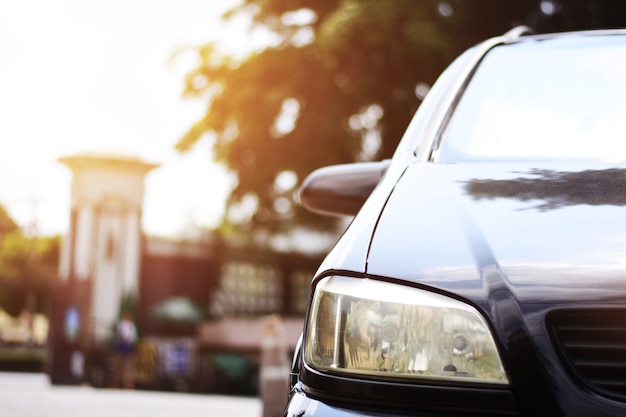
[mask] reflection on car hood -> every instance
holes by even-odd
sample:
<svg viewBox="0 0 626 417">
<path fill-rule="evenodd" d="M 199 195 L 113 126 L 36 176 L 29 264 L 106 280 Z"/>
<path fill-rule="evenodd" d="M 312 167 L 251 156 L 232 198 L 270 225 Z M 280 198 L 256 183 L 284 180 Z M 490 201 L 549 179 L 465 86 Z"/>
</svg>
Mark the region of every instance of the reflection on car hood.
<svg viewBox="0 0 626 417">
<path fill-rule="evenodd" d="M 444 289 L 484 304 L 497 286 L 511 292 L 520 304 L 539 303 L 597 302 L 624 299 L 626 290 L 626 165 L 614 164 L 567 163 L 551 164 L 485 163 L 450 164 L 416 163 L 408 168 L 392 193 L 375 231 L 368 258 L 367 274 L 400 278 Z"/>
</svg>

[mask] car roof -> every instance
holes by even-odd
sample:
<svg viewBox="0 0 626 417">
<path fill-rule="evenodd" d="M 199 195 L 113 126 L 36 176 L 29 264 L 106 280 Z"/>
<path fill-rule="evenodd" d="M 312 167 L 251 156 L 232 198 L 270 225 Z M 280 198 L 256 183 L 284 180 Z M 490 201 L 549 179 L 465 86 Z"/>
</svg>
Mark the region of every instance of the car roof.
<svg viewBox="0 0 626 417">
<path fill-rule="evenodd" d="M 600 36 L 605 35 L 626 35 L 626 28 L 610 28 L 592 29 L 571 31 L 536 33 L 530 28 L 526 26 L 517 26 L 497 38 L 502 43 L 513 43 L 528 40 L 537 40 L 559 38 L 572 37 Z"/>
</svg>

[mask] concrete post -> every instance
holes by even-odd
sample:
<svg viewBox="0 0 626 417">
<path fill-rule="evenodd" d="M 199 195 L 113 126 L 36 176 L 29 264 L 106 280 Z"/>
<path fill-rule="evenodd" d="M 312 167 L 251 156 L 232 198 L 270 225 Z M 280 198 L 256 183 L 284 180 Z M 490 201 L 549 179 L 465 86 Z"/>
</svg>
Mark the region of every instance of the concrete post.
<svg viewBox="0 0 626 417">
<path fill-rule="evenodd" d="M 263 410 L 263 417 L 278 417 L 282 416 L 287 399 L 289 387 L 289 359 L 284 327 L 280 316 L 276 315 L 272 315 L 264 319 L 264 338 L 261 345 L 261 356 L 259 382 L 260 395 L 262 400 Z"/>
</svg>

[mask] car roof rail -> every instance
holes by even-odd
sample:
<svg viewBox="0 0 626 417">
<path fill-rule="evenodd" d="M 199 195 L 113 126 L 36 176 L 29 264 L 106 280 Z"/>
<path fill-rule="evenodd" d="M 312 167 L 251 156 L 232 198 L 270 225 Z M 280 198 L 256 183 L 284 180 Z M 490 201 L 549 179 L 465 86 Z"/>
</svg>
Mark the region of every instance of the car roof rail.
<svg viewBox="0 0 626 417">
<path fill-rule="evenodd" d="M 513 40 L 525 35 L 529 35 L 534 34 L 534 32 L 530 27 L 522 25 L 513 28 L 508 31 L 504 34 L 503 33 L 502 38 L 506 41 Z"/>
</svg>

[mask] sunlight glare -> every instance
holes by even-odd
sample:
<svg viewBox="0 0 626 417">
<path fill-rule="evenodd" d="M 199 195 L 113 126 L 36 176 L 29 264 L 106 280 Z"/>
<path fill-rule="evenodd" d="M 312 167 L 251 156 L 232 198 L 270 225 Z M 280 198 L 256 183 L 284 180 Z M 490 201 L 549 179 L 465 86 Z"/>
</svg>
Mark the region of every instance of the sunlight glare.
<svg viewBox="0 0 626 417">
<path fill-rule="evenodd" d="M 243 16 L 226 23 L 219 20 L 221 14 L 240 1 L 236 0 L 219 1 L 189 0 L 181 3 L 172 0 L 127 2 L 123 0 L 91 3 L 80 0 L 26 0 L 0 3 L 0 52 L 3 56 L 3 75 L 0 79 L 0 112 L 6 116 L 0 127 L 0 177 L 7 179 L 0 186 L 0 201 L 21 226 L 36 224 L 41 234 L 64 233 L 68 228 L 71 175 L 65 166 L 57 162 L 58 158 L 96 150 L 135 155 L 144 160 L 161 164 L 146 179 L 144 222 L 147 233 L 176 233 L 186 224 L 214 226 L 222 211 L 233 180 L 223 167 L 213 166 L 206 144 L 199 144 L 186 155 L 177 155 L 173 147 L 187 129 L 202 116 L 206 103 L 201 100 L 183 100 L 184 75 L 198 63 L 186 55 L 172 61 L 172 54 L 181 48 L 215 43 L 223 53 L 243 54 L 266 43 L 268 38 L 249 32 L 251 18 Z"/>
</svg>

